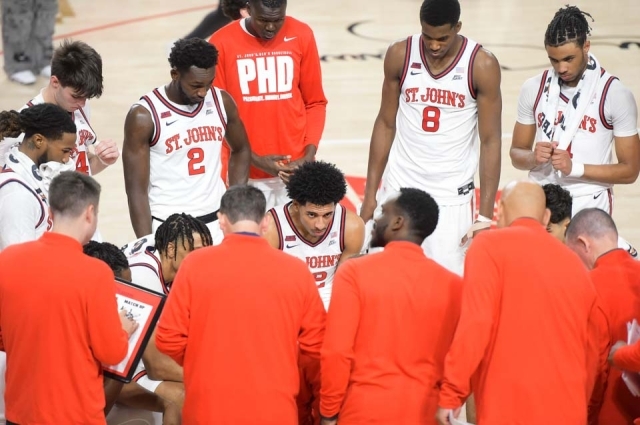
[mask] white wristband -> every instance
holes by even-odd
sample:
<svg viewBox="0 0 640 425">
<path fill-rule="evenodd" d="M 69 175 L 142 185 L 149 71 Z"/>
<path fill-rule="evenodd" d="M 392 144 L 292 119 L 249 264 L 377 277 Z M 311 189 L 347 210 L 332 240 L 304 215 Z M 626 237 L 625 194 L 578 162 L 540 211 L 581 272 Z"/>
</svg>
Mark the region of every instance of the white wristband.
<svg viewBox="0 0 640 425">
<path fill-rule="evenodd" d="M 477 222 L 486 223 L 491 223 L 492 221 L 493 220 L 482 215 L 478 215 L 477 219 L 476 220 Z"/>
<path fill-rule="evenodd" d="M 585 168 L 584 164 L 575 162 L 573 162 L 571 172 L 567 175 L 570 177 L 574 177 L 579 178 L 583 176 Z"/>
</svg>

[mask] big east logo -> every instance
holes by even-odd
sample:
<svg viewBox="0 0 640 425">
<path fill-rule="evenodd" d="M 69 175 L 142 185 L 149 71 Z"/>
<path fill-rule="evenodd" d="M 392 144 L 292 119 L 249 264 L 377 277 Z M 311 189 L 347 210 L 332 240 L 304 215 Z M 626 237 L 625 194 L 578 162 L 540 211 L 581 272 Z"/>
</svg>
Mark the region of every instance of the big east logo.
<svg viewBox="0 0 640 425">
<path fill-rule="evenodd" d="M 274 56 L 269 56 L 237 59 L 237 66 L 240 86 L 244 101 L 257 101 L 286 99 L 292 97 L 291 91 L 293 86 L 294 74 L 294 62 L 291 56 L 287 55 L 278 55 Z"/>
</svg>

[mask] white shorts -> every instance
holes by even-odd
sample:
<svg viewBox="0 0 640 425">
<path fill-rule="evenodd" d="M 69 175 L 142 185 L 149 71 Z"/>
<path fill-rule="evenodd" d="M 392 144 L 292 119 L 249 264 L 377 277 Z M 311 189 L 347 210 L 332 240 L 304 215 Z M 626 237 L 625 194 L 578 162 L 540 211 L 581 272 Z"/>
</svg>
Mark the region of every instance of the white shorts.
<svg viewBox="0 0 640 425">
<path fill-rule="evenodd" d="M 224 236 L 222 231 L 218 220 L 214 221 L 206 224 L 211 234 L 212 238 L 212 245 L 217 245 L 221 243 Z M 159 220 L 152 217 L 152 232 L 155 236 L 156 229 L 163 223 Z"/>
<path fill-rule="evenodd" d="M 593 194 L 573 197 L 572 202 L 572 216 L 584 209 L 591 208 L 598 208 L 605 211 L 611 215 L 613 208 L 613 192 L 611 188 L 607 189 L 604 189 Z"/>
<path fill-rule="evenodd" d="M 475 199 L 473 195 L 471 199 L 461 204 L 449 205 L 450 201 L 444 204 L 435 199 L 439 206 L 439 217 L 437 226 L 433 234 L 426 238 L 422 245 L 425 255 L 449 270 L 459 275 L 463 275 L 464 265 L 464 259 L 469 243 L 464 246 L 460 246 L 461 240 L 473 224 L 475 213 Z M 374 213 L 374 219 L 381 215 L 382 204 L 400 192 L 382 186 L 377 195 L 377 207 Z M 371 236 L 370 232 L 373 224 L 370 220 L 366 225 L 365 246 L 369 247 Z"/>
<path fill-rule="evenodd" d="M 285 184 L 278 176 L 273 178 L 263 179 L 250 179 L 248 184 L 253 186 L 261 190 L 265 196 L 266 200 L 266 209 L 267 211 L 277 206 L 282 205 L 290 201 Z"/>
<path fill-rule="evenodd" d="M 154 412 L 132 408 L 115 404 L 106 417 L 107 425 L 162 425 L 163 421 L 163 414 L 160 412 Z"/>
</svg>

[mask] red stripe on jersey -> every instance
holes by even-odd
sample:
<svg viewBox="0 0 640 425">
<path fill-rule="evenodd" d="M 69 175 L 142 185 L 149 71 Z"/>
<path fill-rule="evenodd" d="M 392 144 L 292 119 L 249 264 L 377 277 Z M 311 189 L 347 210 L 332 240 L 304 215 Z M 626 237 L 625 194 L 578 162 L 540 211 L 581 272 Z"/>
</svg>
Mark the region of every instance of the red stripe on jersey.
<svg viewBox="0 0 640 425">
<path fill-rule="evenodd" d="M 477 54 L 477 53 L 481 47 L 481 45 L 477 44 L 479 45 L 476 45 L 470 57 L 469 63 L 468 82 L 468 88 L 471 95 L 473 99 L 476 99 L 477 95 L 474 85 L 473 76 L 473 69 L 475 58 Z"/>
<path fill-rule="evenodd" d="M 534 117 L 535 119 L 535 112 L 538 106 L 541 97 L 544 91 L 544 89 L 548 75 L 548 70 L 545 70 L 542 76 L 540 85 L 533 108 Z"/>
<path fill-rule="evenodd" d="M 223 115 L 220 103 L 218 99 L 217 92 L 212 89 L 209 90 L 211 90 L 215 105 L 221 122 L 226 133 L 227 124 L 226 120 Z"/>
<path fill-rule="evenodd" d="M 149 144 L 152 147 L 158 142 L 161 131 L 160 120 L 158 116 L 157 112 L 151 100 L 145 95 L 140 98 L 140 100 L 144 100 L 149 106 L 152 116 L 154 123 L 155 128 L 153 137 Z"/>
<path fill-rule="evenodd" d="M 340 251 L 344 253 L 345 245 L 345 240 L 346 216 L 347 216 L 345 207 L 341 205 L 339 205 L 342 209 L 342 213 L 340 225 Z"/>
<path fill-rule="evenodd" d="M 604 107 L 606 99 L 607 94 L 609 90 L 610 86 L 613 82 L 613 81 L 618 79 L 617 77 L 611 76 L 605 85 L 602 94 L 599 106 L 599 111 L 600 119 L 604 127 L 610 130 L 613 130 L 613 125 L 608 123 L 605 116 L 604 111 Z"/>
<path fill-rule="evenodd" d="M 144 370 L 143 370 L 134 375 L 132 379 L 132 382 L 136 382 L 143 377 L 147 375 L 147 372 Z M 141 359 L 140 361 L 142 361 Z"/>
<path fill-rule="evenodd" d="M 293 203 L 289 201 L 289 203 L 285 205 L 284 210 L 285 216 L 290 226 L 296 235 L 300 240 L 306 244 L 311 247 L 315 247 L 321 244 L 329 235 L 332 228 L 335 217 L 335 213 L 333 216 L 325 232 L 322 236 L 317 242 L 313 243 L 309 241 L 300 233 L 295 225 L 289 212 L 289 206 Z"/>
<path fill-rule="evenodd" d="M 281 225 L 278 218 L 274 207 L 268 211 L 272 215 L 278 234 L 279 243 L 278 248 L 279 250 L 283 250 L 284 246 L 283 241 L 283 237 Z"/>
<path fill-rule="evenodd" d="M 172 111 L 180 115 L 187 117 L 192 118 L 199 114 L 203 107 L 204 101 L 199 103 L 197 107 L 194 111 L 190 112 L 186 112 L 179 109 L 174 106 L 166 99 L 165 99 L 157 88 L 153 90 L 154 95 L 168 108 Z"/>
<path fill-rule="evenodd" d="M 0 189 L 5 186 L 9 183 L 14 182 L 18 183 L 24 187 L 32 194 L 36 197 L 39 203 L 41 210 L 41 214 L 39 219 L 37 223 L 34 228 L 36 229 L 43 223 L 45 216 L 46 211 L 43 202 L 42 198 L 31 188 L 25 183 L 20 180 L 16 179 L 8 179 L 0 184 Z M 8 168 L 4 168 L 2 172 L 12 172 L 14 171 Z"/>
<path fill-rule="evenodd" d="M 609 214 L 611 217 L 613 210 L 613 195 L 612 190 L 610 187 L 607 191 L 607 194 L 609 202 Z"/>
<path fill-rule="evenodd" d="M 402 87 L 407 73 L 409 68 L 409 63 L 411 55 L 412 37 L 413 36 L 411 36 L 407 38 L 407 44 L 405 52 L 405 58 L 403 68 L 401 75 L 400 83 L 400 87 Z M 413 63 L 411 66 L 413 67 Z"/>
</svg>

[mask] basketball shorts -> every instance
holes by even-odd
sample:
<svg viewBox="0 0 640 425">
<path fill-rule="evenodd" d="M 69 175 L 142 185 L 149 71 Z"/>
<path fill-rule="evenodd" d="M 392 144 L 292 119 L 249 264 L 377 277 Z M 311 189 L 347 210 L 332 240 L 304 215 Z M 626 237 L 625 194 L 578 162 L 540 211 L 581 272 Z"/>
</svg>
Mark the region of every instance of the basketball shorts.
<svg viewBox="0 0 640 425">
<path fill-rule="evenodd" d="M 426 238 L 422 245 L 425 255 L 449 270 L 459 275 L 463 275 L 465 254 L 470 242 L 467 242 L 464 246 L 460 246 L 460 242 L 472 225 L 475 215 L 475 199 L 472 194 L 471 199 L 467 198 L 458 204 L 452 204 L 451 200 L 444 201 L 435 199 L 439 207 L 439 216 L 437 226 L 433 234 Z M 400 193 L 383 185 L 377 196 L 377 207 L 374 213 L 374 219 L 380 216 L 382 206 L 385 201 Z M 372 224 L 368 224 L 367 230 L 372 229 Z M 370 240 L 365 243 L 369 244 Z"/>
<path fill-rule="evenodd" d="M 265 196 L 266 200 L 266 207 L 267 211 L 272 208 L 290 202 L 284 182 L 278 177 L 273 178 L 263 179 L 250 179 L 248 183 L 253 186 L 261 190 Z"/>
</svg>

